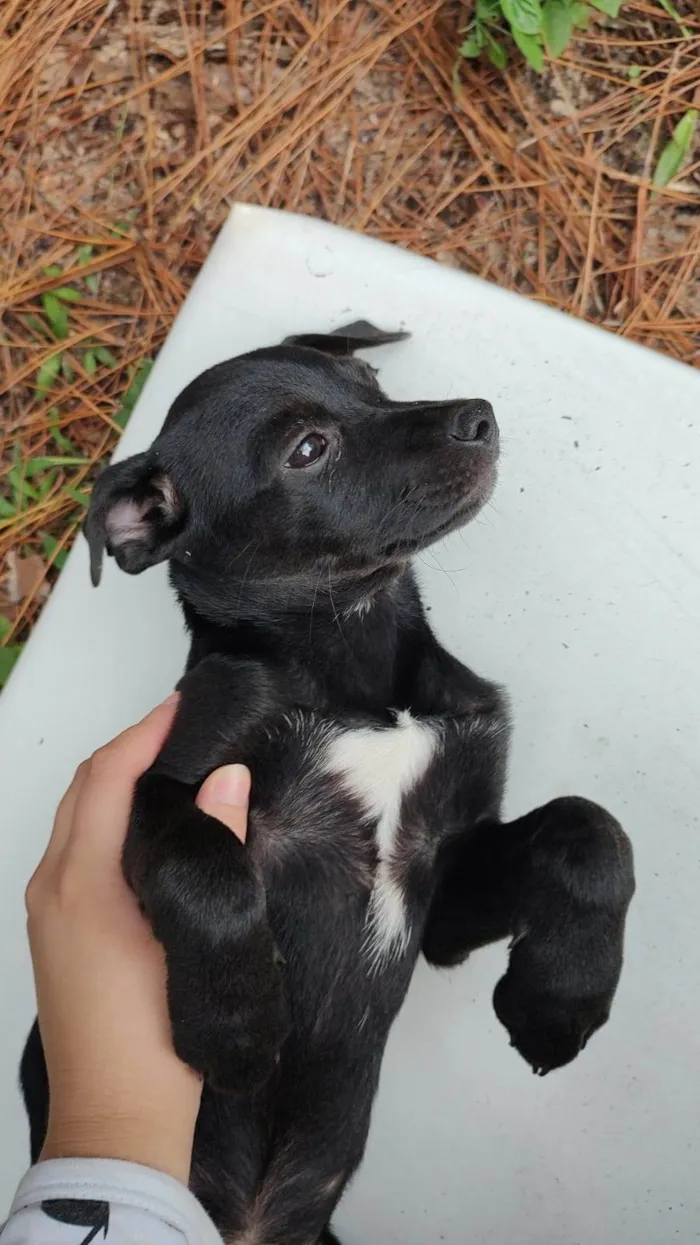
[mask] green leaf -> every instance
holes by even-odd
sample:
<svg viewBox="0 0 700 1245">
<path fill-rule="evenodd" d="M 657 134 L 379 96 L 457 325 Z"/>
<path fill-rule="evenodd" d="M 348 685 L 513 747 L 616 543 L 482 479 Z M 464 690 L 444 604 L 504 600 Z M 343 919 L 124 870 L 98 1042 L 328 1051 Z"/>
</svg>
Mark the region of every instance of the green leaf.
<svg viewBox="0 0 700 1245">
<path fill-rule="evenodd" d="M 559 0 L 546 0 L 543 9 L 543 32 L 549 55 L 555 58 L 559 57 L 568 45 L 574 29 L 574 15 L 573 8 L 565 5 Z"/>
<path fill-rule="evenodd" d="M 76 503 L 82 507 L 87 508 L 90 500 L 89 495 L 75 489 L 68 485 L 64 485 L 62 492 L 72 498 Z"/>
<path fill-rule="evenodd" d="M 459 55 L 467 59 L 477 58 L 481 53 L 483 46 L 483 36 L 480 40 L 475 33 L 467 38 L 462 44 L 459 49 Z"/>
<path fill-rule="evenodd" d="M 683 149 L 684 155 L 688 152 L 693 136 L 698 117 L 698 111 L 695 109 L 690 109 L 684 115 L 675 127 L 673 135 L 673 141 Z"/>
<path fill-rule="evenodd" d="M 53 439 L 60 448 L 74 456 L 76 452 L 71 440 L 60 430 L 58 424 L 60 413 L 57 407 L 52 407 L 48 414 L 48 419 L 49 425 Z"/>
<path fill-rule="evenodd" d="M 84 265 L 90 261 L 94 252 L 94 247 L 90 244 L 82 244 L 77 251 L 77 260 L 80 265 Z"/>
<path fill-rule="evenodd" d="M 12 629 L 12 624 L 9 619 L 2 615 L 0 615 L 0 641 L 6 637 Z"/>
<path fill-rule="evenodd" d="M 36 387 L 37 393 L 41 396 L 45 396 L 51 389 L 60 370 L 62 358 L 62 353 L 59 352 L 45 360 L 37 372 L 36 379 Z"/>
<path fill-rule="evenodd" d="M 52 536 L 48 534 L 42 540 L 41 545 L 42 551 L 47 559 L 59 570 L 62 569 L 68 556 L 68 550 L 64 548 L 60 549 L 58 553 L 54 553 L 58 546 L 58 541 Z"/>
<path fill-rule="evenodd" d="M 622 0 L 590 0 L 590 4 L 595 8 L 612 18 L 617 18 L 622 4 Z"/>
<path fill-rule="evenodd" d="M 43 269 L 44 275 L 49 278 L 54 279 L 60 277 L 62 274 L 62 268 L 58 265 L 55 264 Z"/>
<path fill-rule="evenodd" d="M 98 292 L 99 286 L 99 279 L 98 274 L 89 274 L 85 279 L 86 286 L 90 292 L 94 294 Z"/>
<path fill-rule="evenodd" d="M 91 349 L 85 352 L 83 359 L 83 366 L 89 375 L 93 375 L 97 369 L 97 363 L 95 351 Z"/>
<path fill-rule="evenodd" d="M 589 23 L 591 11 L 587 3 L 575 3 L 572 8 L 574 27 L 581 30 L 587 30 Z"/>
<path fill-rule="evenodd" d="M 538 72 L 542 71 L 544 62 L 543 47 L 539 39 L 529 35 L 524 35 L 519 31 L 514 29 L 512 32 L 514 41 L 522 53 L 529 64 Z"/>
<path fill-rule="evenodd" d="M 104 346 L 100 346 L 95 351 L 95 355 L 97 360 L 107 366 L 115 369 L 118 365 L 118 361 L 108 348 Z"/>
<path fill-rule="evenodd" d="M 28 482 L 23 468 L 14 467 L 6 474 L 6 479 L 13 489 L 17 511 L 21 510 L 25 495 L 33 500 L 38 500 L 39 496 L 37 490 Z"/>
<path fill-rule="evenodd" d="M 52 339 L 52 334 L 50 328 L 45 321 L 34 315 L 29 315 L 27 318 L 27 324 L 36 331 L 40 333 L 45 338 Z"/>
<path fill-rule="evenodd" d="M 42 294 L 42 303 L 47 319 L 56 338 L 60 340 L 68 337 L 69 329 L 68 314 L 64 306 L 52 291 Z"/>
<path fill-rule="evenodd" d="M 115 222 L 114 226 L 108 231 L 113 235 L 120 237 L 124 237 L 128 236 L 131 226 L 131 221 L 127 220 L 120 220 Z"/>
<path fill-rule="evenodd" d="M 84 466 L 88 461 L 86 458 L 77 456 L 36 456 L 28 460 L 26 464 L 27 474 L 32 476 L 53 467 Z"/>
<path fill-rule="evenodd" d="M 115 423 L 123 429 L 127 423 L 150 373 L 153 366 L 153 360 L 149 358 L 144 358 L 137 367 L 132 380 L 124 396 L 120 407 L 114 417 Z"/>
<path fill-rule="evenodd" d="M 477 0 L 476 7 L 476 17 L 478 22 L 490 23 L 501 18 L 501 0 Z"/>
<path fill-rule="evenodd" d="M 53 290 L 53 294 L 62 301 L 69 302 L 79 302 L 82 296 L 79 291 L 69 286 L 62 286 Z"/>
<path fill-rule="evenodd" d="M 638 81 L 641 75 L 642 70 L 640 66 L 636 65 L 631 65 L 628 70 L 628 78 L 633 82 Z"/>
<path fill-rule="evenodd" d="M 508 56 L 505 48 L 501 43 L 487 35 L 488 39 L 487 55 L 490 62 L 497 69 L 502 70 L 507 66 L 508 60 Z"/>
<path fill-rule="evenodd" d="M 501 0 L 502 10 L 513 32 L 517 31 L 525 35 L 537 35 L 542 29 L 542 10 L 539 0 Z"/>
<path fill-rule="evenodd" d="M 47 497 L 55 485 L 57 477 L 57 470 L 50 470 L 43 475 L 37 482 L 39 498 L 42 502 Z"/>
<path fill-rule="evenodd" d="M 23 645 L 11 645 L 0 647 L 0 687 L 4 687 L 8 679 L 14 665 L 22 650 Z"/>
<path fill-rule="evenodd" d="M 11 504 L 6 498 L 0 496 L 0 518 L 14 518 L 17 512 L 16 507 Z"/>
<path fill-rule="evenodd" d="M 684 115 L 675 127 L 671 140 L 667 143 L 660 155 L 652 178 L 654 186 L 665 187 L 675 177 L 688 154 L 692 141 L 698 117 L 698 110 L 690 109 Z"/>
</svg>

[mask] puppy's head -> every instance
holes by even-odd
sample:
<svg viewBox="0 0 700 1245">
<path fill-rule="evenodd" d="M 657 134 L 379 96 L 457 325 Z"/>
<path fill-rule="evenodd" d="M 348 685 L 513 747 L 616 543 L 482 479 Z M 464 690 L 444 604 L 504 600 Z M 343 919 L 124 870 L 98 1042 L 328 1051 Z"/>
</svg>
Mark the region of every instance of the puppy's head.
<svg viewBox="0 0 700 1245">
<path fill-rule="evenodd" d="M 332 334 L 290 338 L 280 346 L 256 351 L 211 368 L 188 386 L 171 407 L 162 430 L 150 450 L 108 468 L 96 483 L 86 525 L 93 581 L 98 583 L 104 549 L 130 574 L 170 558 L 179 590 L 208 599 L 213 616 L 221 616 L 233 582 L 319 577 L 320 572 L 361 577 L 399 562 L 472 518 L 492 493 L 498 450 L 498 430 L 491 406 L 480 398 L 436 402 L 393 402 L 382 392 L 372 368 L 352 355 L 356 349 L 398 341 L 406 334 L 385 334 L 362 322 Z"/>
</svg>

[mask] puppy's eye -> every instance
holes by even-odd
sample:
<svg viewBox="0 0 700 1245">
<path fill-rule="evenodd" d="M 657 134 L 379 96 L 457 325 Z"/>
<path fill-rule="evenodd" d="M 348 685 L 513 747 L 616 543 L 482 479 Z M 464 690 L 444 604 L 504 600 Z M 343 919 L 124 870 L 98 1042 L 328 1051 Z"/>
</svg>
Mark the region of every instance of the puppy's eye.
<svg viewBox="0 0 700 1245">
<path fill-rule="evenodd" d="M 328 447 L 328 441 L 319 433 L 310 433 L 302 440 L 289 457 L 285 465 L 291 468 L 304 468 L 317 462 L 324 456 Z"/>
</svg>

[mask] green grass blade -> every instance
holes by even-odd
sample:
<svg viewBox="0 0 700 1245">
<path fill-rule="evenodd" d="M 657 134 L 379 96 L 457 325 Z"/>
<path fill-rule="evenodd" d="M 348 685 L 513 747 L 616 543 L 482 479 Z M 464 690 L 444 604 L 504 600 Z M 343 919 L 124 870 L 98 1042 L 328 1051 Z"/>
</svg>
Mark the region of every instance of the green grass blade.
<svg viewBox="0 0 700 1245">
<path fill-rule="evenodd" d="M 0 688 L 4 687 L 17 660 L 22 650 L 23 645 L 9 645 L 0 647 Z"/>
</svg>

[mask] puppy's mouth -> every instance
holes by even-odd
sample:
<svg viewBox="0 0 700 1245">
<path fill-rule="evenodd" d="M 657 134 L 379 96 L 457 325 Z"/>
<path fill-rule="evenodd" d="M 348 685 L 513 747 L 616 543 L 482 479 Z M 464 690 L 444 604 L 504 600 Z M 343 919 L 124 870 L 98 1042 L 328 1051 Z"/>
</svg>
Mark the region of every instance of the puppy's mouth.
<svg viewBox="0 0 700 1245">
<path fill-rule="evenodd" d="M 423 530 L 401 538 L 386 545 L 382 552 L 388 558 L 409 556 L 429 546 L 453 531 L 465 526 L 482 510 L 492 496 L 496 480 L 495 468 L 477 490 L 470 490 L 469 497 L 460 499 L 457 505 L 453 508 L 436 523 L 428 526 Z"/>
</svg>

